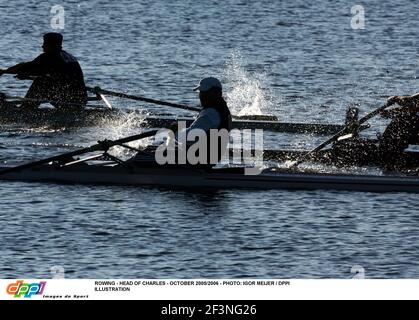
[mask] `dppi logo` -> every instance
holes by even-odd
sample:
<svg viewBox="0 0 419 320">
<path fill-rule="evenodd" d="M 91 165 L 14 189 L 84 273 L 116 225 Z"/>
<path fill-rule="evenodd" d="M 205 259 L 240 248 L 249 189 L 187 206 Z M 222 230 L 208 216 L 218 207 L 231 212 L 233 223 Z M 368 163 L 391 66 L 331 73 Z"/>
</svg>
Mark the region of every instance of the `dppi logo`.
<svg viewBox="0 0 419 320">
<path fill-rule="evenodd" d="M 7 289 L 7 293 L 11 295 L 14 295 L 15 298 L 19 298 L 23 296 L 25 298 L 30 298 L 34 295 L 42 295 L 45 288 L 46 282 L 33 283 L 29 284 L 30 283 L 25 283 L 21 280 L 20 280 L 16 282 L 8 285 Z"/>
</svg>

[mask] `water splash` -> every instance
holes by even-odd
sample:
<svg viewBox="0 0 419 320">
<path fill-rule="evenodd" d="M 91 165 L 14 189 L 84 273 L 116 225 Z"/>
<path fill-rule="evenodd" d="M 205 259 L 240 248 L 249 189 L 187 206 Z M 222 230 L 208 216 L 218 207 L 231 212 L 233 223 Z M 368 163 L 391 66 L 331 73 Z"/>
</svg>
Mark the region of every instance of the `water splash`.
<svg viewBox="0 0 419 320">
<path fill-rule="evenodd" d="M 120 139 L 121 137 L 125 137 L 138 134 L 143 131 L 142 127 L 144 127 L 145 120 L 148 114 L 146 113 L 139 115 L 139 112 L 127 112 L 116 121 L 114 120 L 110 121 L 105 129 L 106 129 L 106 135 L 107 139 Z M 118 146 L 112 149 L 111 154 L 115 156 L 120 158 L 125 159 L 129 158 L 135 154 L 135 151 L 122 147 Z M 127 143 L 127 145 L 133 148 L 141 148 L 150 144 L 150 138 L 146 138 L 148 139 L 144 139 Z"/>
<path fill-rule="evenodd" d="M 256 115 L 267 114 L 272 108 L 272 94 L 268 90 L 263 88 L 267 78 L 266 74 L 262 73 L 251 73 L 245 70 L 243 66 L 245 65 L 244 59 L 239 52 L 233 51 L 228 62 L 226 64 L 226 68 L 223 73 L 223 77 L 230 88 L 226 95 L 227 102 L 232 113 L 239 116 L 248 115 Z"/>
</svg>

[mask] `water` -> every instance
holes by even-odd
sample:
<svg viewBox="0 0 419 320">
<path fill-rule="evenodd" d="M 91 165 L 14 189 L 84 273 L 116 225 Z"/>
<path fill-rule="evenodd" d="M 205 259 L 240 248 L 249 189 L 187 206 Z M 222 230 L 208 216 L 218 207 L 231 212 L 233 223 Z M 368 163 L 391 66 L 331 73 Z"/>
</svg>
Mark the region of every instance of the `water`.
<svg viewBox="0 0 419 320">
<path fill-rule="evenodd" d="M 397 193 L 381 195 L 368 193 L 283 191 L 221 191 L 211 194 L 148 188 L 14 183 L 2 182 L 0 186 L 0 278 L 51 278 L 50 267 L 63 266 L 67 278 L 192 278 L 196 277 L 217 278 L 264 277 L 293 278 L 350 278 L 352 265 L 362 265 L 370 278 L 417 278 L 419 274 L 419 218 L 417 195 Z M 351 29 L 351 7 L 357 3 L 347 0 L 306 2 L 228 0 L 209 3 L 201 0 L 163 1 L 65 1 L 65 48 L 79 58 L 88 84 L 174 102 L 196 105 L 199 101 L 192 89 L 202 76 L 215 75 L 222 79 L 229 104 L 236 114 L 271 113 L 286 121 L 342 122 L 348 104 L 358 104 L 366 112 L 384 103 L 386 96 L 413 93 L 418 89 L 418 24 L 419 3 L 415 1 L 365 1 L 366 23 L 364 31 Z M 2 128 L 0 135 L 0 161 L 31 160 L 88 145 L 104 137 L 113 138 L 128 135 L 136 131 L 128 122 L 78 130 L 41 128 Z M 0 0 L 0 25 L 2 32 L 0 58 L 2 68 L 32 58 L 40 52 L 41 34 L 50 31 L 50 2 Z M 281 135 L 266 135 L 267 144 L 309 148 L 323 139 L 318 137 Z M 29 84 L 4 75 L 0 80 L 0 90 L 15 95 L 23 95 Z M 141 108 L 146 107 L 129 101 L 110 99 L 117 108 Z M 150 111 L 177 112 L 148 105 Z M 382 122 L 373 121 L 381 129 Z"/>
</svg>

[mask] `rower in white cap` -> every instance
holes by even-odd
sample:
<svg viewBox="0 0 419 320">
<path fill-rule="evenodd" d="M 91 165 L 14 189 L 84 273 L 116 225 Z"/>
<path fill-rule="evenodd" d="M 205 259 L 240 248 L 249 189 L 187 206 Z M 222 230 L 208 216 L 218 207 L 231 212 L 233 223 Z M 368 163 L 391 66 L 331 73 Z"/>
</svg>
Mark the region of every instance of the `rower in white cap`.
<svg viewBox="0 0 419 320">
<path fill-rule="evenodd" d="M 186 134 L 195 129 L 203 130 L 206 134 L 207 140 L 207 157 L 208 165 L 212 166 L 219 162 L 226 150 L 228 145 L 228 135 L 232 128 L 232 117 L 226 102 L 223 97 L 222 90 L 222 84 L 216 77 L 208 77 L 201 80 L 196 88 L 194 88 L 194 91 L 199 91 L 199 96 L 202 108 L 196 119 L 187 130 Z M 213 139 L 217 139 L 217 141 L 211 141 L 210 130 L 218 130 L 219 133 L 225 132 L 227 138 L 224 139 L 212 137 Z M 215 159 L 210 154 L 216 153 Z"/>
<path fill-rule="evenodd" d="M 195 121 L 191 125 L 187 130 L 197 129 L 195 128 L 201 129 L 208 133 L 210 129 L 219 129 L 217 130 L 225 129 L 229 132 L 231 130 L 232 122 L 231 114 L 228 108 L 227 104 L 222 95 L 222 86 L 220 81 L 216 78 L 212 77 L 208 77 L 201 80 L 198 86 L 193 91 L 199 91 L 199 96 L 202 108 L 202 109 Z"/>
<path fill-rule="evenodd" d="M 232 127 L 232 117 L 226 102 L 223 97 L 222 92 L 222 87 L 221 82 L 216 78 L 212 77 L 208 77 L 201 80 L 194 91 L 198 91 L 202 109 L 193 123 L 187 128 L 177 132 L 174 137 L 174 144 L 178 147 L 189 149 L 188 148 L 197 142 L 187 139 L 186 144 L 180 137 L 188 137 L 190 132 L 200 130 L 205 133 L 207 150 L 207 163 L 202 165 L 211 167 L 218 163 L 227 150 L 229 133 Z M 140 153 L 132 160 L 138 162 L 147 162 L 151 158 Z M 211 130 L 217 130 L 220 136 L 216 137 L 210 134 Z M 175 127 L 179 124 L 175 123 L 171 128 L 175 132 Z M 167 139 L 167 144 L 171 144 L 171 139 Z M 154 148 L 148 148 L 147 151 L 152 151 Z M 214 141 L 210 140 L 217 139 Z"/>
</svg>

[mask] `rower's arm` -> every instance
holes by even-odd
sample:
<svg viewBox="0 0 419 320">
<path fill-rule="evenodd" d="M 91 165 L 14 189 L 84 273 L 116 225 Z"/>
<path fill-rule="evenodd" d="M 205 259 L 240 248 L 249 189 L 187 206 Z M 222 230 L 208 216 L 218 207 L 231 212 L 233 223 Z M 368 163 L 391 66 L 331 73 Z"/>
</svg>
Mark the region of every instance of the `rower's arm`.
<svg viewBox="0 0 419 320">
<path fill-rule="evenodd" d="M 381 112 L 381 115 L 386 118 L 392 118 L 403 112 L 407 109 L 411 112 L 419 112 L 419 93 L 416 94 L 411 96 L 394 96 L 390 98 L 389 98 L 388 102 L 391 104 L 397 104 L 401 107 L 390 109 L 392 110 L 385 110 Z"/>
<path fill-rule="evenodd" d="M 410 111 L 417 112 L 419 109 L 419 93 L 414 95 L 405 97 L 401 97 L 401 99 L 399 102 L 399 104 L 403 107 L 410 109 Z"/>
<path fill-rule="evenodd" d="M 3 71 L 3 73 L 10 74 L 16 74 L 25 73 L 25 70 L 28 69 L 28 64 L 31 62 L 24 62 L 8 68 Z"/>
<path fill-rule="evenodd" d="M 2 72 L 9 74 L 26 75 L 33 76 L 37 76 L 45 74 L 47 72 L 45 69 L 43 61 L 43 55 L 41 55 L 36 58 L 33 61 L 20 63 L 5 70 Z"/>
<path fill-rule="evenodd" d="M 209 108 L 200 112 L 198 116 L 194 122 L 187 128 L 182 130 L 187 136 L 191 130 L 198 129 L 202 130 L 208 133 L 210 129 L 217 129 L 221 121 L 221 118 L 219 112 L 213 108 Z M 178 140 L 178 138 L 180 131 L 175 134 L 175 139 Z"/>
<path fill-rule="evenodd" d="M 216 129 L 219 125 L 221 121 L 221 118 L 219 113 L 216 109 L 212 108 L 202 110 L 196 119 L 190 126 L 187 130 L 200 129 L 205 131 L 209 131 L 211 129 Z"/>
</svg>

